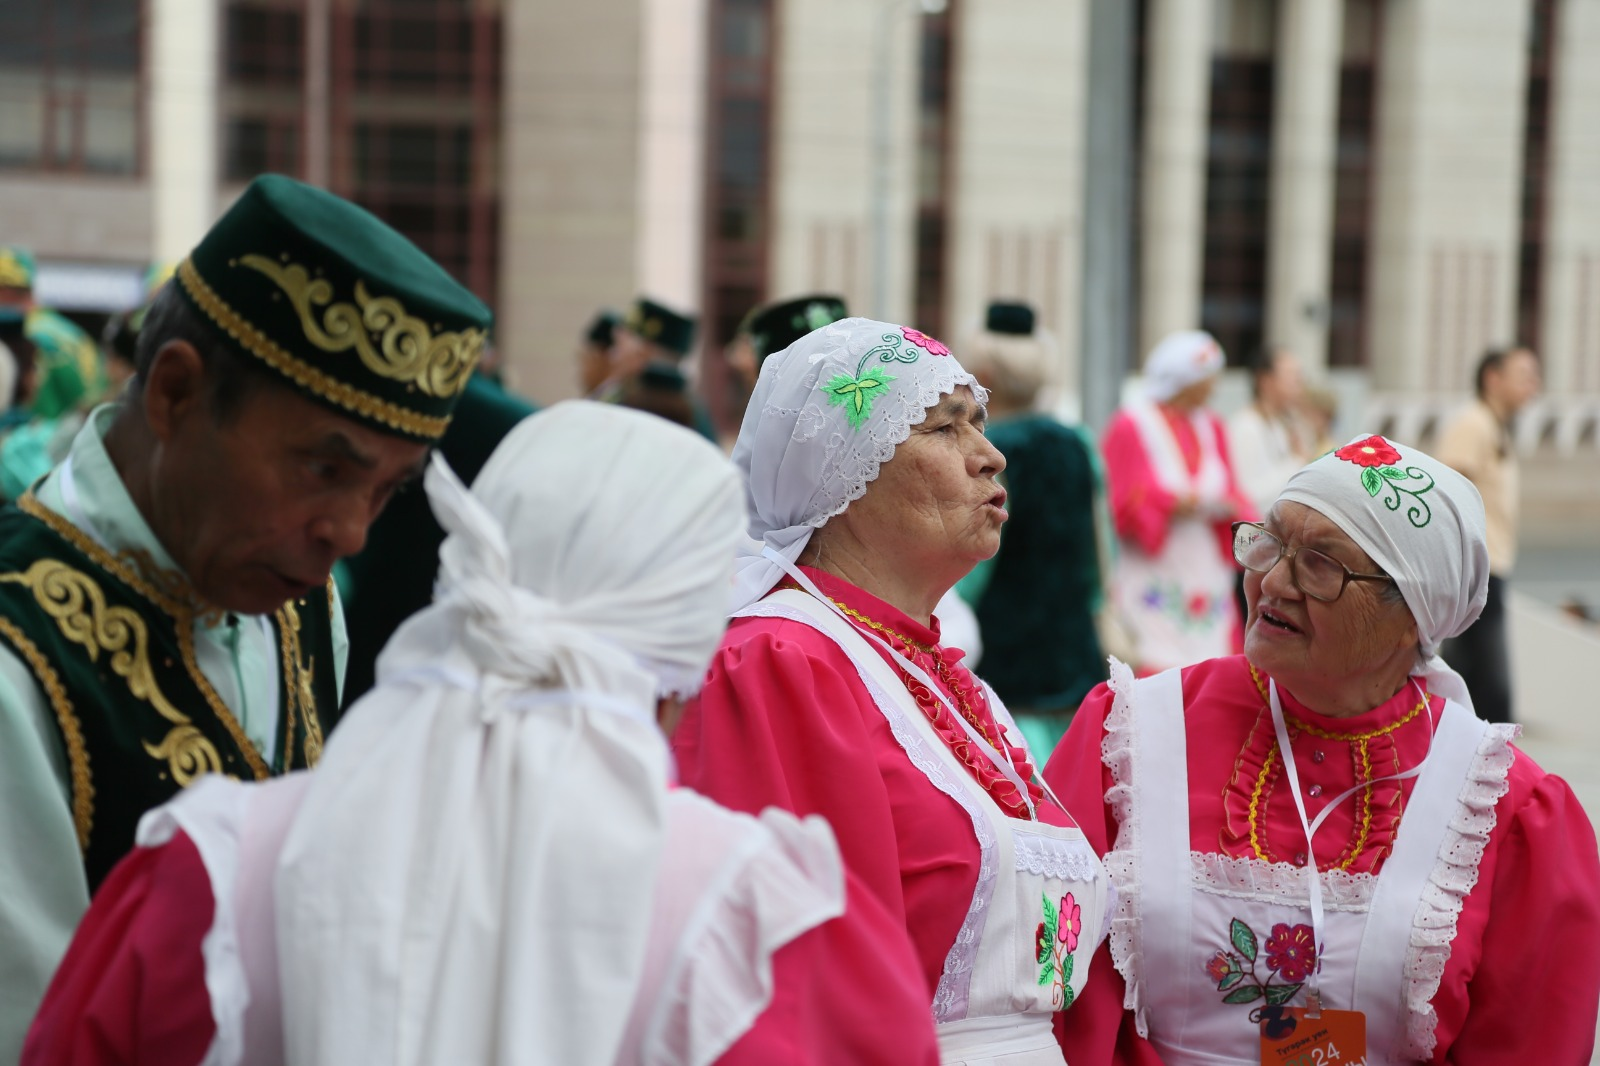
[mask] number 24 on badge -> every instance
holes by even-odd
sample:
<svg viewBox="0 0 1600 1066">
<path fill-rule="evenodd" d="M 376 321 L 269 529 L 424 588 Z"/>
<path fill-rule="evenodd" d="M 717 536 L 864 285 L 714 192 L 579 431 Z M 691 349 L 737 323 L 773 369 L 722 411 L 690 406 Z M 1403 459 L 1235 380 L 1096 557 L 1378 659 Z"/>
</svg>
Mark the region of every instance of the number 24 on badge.
<svg viewBox="0 0 1600 1066">
<path fill-rule="evenodd" d="M 1365 1017 L 1362 1012 L 1324 1009 L 1316 1018 L 1307 1017 L 1305 1008 L 1269 1007 L 1261 1010 L 1261 1066 L 1365 1066 L 1366 1046 Z"/>
</svg>

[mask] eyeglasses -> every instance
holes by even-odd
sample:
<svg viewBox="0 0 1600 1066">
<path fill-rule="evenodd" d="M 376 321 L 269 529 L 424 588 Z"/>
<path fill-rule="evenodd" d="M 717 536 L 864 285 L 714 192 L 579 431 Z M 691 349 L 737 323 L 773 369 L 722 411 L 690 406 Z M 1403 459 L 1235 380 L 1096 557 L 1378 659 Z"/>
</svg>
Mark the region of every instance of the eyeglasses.
<svg viewBox="0 0 1600 1066">
<path fill-rule="evenodd" d="M 1270 572 L 1280 560 L 1287 557 L 1290 563 L 1290 576 L 1294 585 L 1309 597 L 1326 603 L 1338 600 L 1350 581 L 1373 581 L 1394 583 L 1394 578 L 1385 574 L 1366 574 L 1353 571 L 1338 561 L 1314 549 L 1304 548 L 1288 549 L 1281 540 L 1256 523 L 1237 522 L 1232 525 L 1234 558 L 1244 569 L 1263 574 Z"/>
</svg>

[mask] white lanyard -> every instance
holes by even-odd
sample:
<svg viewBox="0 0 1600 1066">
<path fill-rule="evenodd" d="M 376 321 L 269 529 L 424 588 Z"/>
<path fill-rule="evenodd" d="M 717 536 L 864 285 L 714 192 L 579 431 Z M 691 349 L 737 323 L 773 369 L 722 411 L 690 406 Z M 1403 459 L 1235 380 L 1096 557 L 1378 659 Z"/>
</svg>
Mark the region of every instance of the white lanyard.
<svg viewBox="0 0 1600 1066">
<path fill-rule="evenodd" d="M 974 743 L 980 746 L 994 764 L 1016 787 L 1031 816 L 1036 820 L 1038 816 L 1027 785 L 1007 753 L 1003 755 L 959 711 L 940 686 L 920 667 L 875 634 L 857 627 L 851 622 L 852 628 L 868 640 L 888 652 L 900 667 L 925 685 L 929 691 L 943 702 Z M 801 571 L 769 545 L 763 551 L 764 556 L 777 564 L 807 592 L 848 622 L 850 618 Z M 1066 809 L 1055 796 L 1049 786 L 1040 781 L 1045 793 L 1062 811 Z M 1002 729 L 997 718 L 995 722 L 997 731 Z"/>
<path fill-rule="evenodd" d="M 1307 1003 L 1314 1018 L 1321 1010 L 1320 975 L 1323 946 L 1324 908 L 1320 875 L 1312 842 L 1315 833 L 1340 804 L 1362 790 L 1385 781 L 1398 781 L 1419 776 L 1425 767 L 1433 746 L 1432 713 L 1428 708 L 1430 723 L 1428 751 L 1415 767 L 1403 772 L 1373 779 L 1346 790 L 1330 801 L 1313 821 L 1308 821 L 1286 723 L 1274 681 L 1269 679 L 1269 700 L 1279 751 L 1284 765 L 1286 778 L 1306 837 L 1306 864 L 1314 946 L 1317 962 L 1311 969 L 1306 978 Z M 1424 709 L 1428 707 L 1428 695 L 1418 686 Z"/>
</svg>

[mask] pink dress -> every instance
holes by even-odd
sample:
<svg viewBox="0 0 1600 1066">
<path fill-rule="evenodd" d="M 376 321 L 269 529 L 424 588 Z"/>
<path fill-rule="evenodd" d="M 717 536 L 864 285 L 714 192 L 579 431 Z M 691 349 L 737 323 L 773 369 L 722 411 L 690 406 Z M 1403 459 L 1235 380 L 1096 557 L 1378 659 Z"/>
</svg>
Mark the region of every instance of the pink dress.
<svg viewBox="0 0 1600 1066">
<path fill-rule="evenodd" d="M 1434 1014 L 1431 1062 L 1456 1066 L 1494 1066 L 1516 1062 L 1587 1063 L 1594 1037 L 1600 986 L 1600 865 L 1593 828 L 1564 780 L 1545 773 L 1522 752 L 1490 739 L 1461 792 L 1477 794 L 1477 808 L 1464 802 L 1450 822 L 1465 841 L 1481 830 L 1482 856 L 1470 870 L 1472 846 L 1451 852 L 1457 866 L 1431 874 L 1438 900 L 1459 910 L 1440 980 L 1425 1004 Z M 1305 837 L 1282 773 L 1264 685 L 1241 655 L 1202 662 L 1181 672 L 1190 845 L 1196 880 L 1249 874 L 1258 883 L 1305 864 Z M 1338 806 L 1315 838 L 1315 860 L 1332 891 L 1353 890 L 1384 869 L 1419 779 L 1379 782 L 1374 779 L 1416 766 L 1427 754 L 1444 705 L 1437 696 L 1424 708 L 1413 685 L 1360 717 L 1337 719 L 1317 715 L 1279 689 L 1310 818 L 1343 790 L 1370 780 L 1375 784 Z M 1090 694 L 1046 769 L 1046 777 L 1067 804 L 1087 812 L 1098 802 L 1102 813 L 1085 831 L 1096 846 L 1109 851 L 1146 801 L 1117 784 L 1126 772 L 1126 725 L 1116 719 L 1112 689 L 1103 684 Z M 1160 1057 L 1134 1030 L 1133 1014 L 1124 1010 L 1125 978 L 1102 957 L 1066 1029 L 1064 1044 L 1073 1062 L 1154 1062 Z M 1230 949 L 1225 933 L 1218 944 L 1197 940 L 1182 971 L 1195 1012 L 1233 1012 L 1245 1026 L 1250 1006 L 1223 1003 Z M 1263 929 L 1263 966 L 1274 962 L 1268 929 Z"/>
</svg>

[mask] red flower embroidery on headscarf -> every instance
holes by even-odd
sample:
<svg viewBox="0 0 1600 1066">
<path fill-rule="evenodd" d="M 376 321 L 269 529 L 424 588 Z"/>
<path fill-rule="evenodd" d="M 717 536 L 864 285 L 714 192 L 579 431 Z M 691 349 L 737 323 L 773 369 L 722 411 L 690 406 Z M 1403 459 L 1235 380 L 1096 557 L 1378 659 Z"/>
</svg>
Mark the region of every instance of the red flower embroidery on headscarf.
<svg viewBox="0 0 1600 1066">
<path fill-rule="evenodd" d="M 1355 442 L 1337 450 L 1334 454 L 1339 459 L 1351 462 L 1364 467 L 1375 467 L 1391 465 L 1399 462 L 1401 457 L 1397 450 L 1381 436 L 1373 435 L 1363 440 Z"/>
<path fill-rule="evenodd" d="M 941 342 L 915 329 L 908 327 L 902 327 L 902 332 L 907 341 L 923 348 L 933 355 L 938 356 L 950 356 L 950 349 Z"/>
<path fill-rule="evenodd" d="M 1292 926 L 1282 923 L 1274 925 L 1266 944 L 1267 966 L 1278 973 L 1283 980 L 1291 982 L 1302 981 L 1315 966 L 1316 952 L 1311 926 L 1302 924 Z"/>
</svg>

